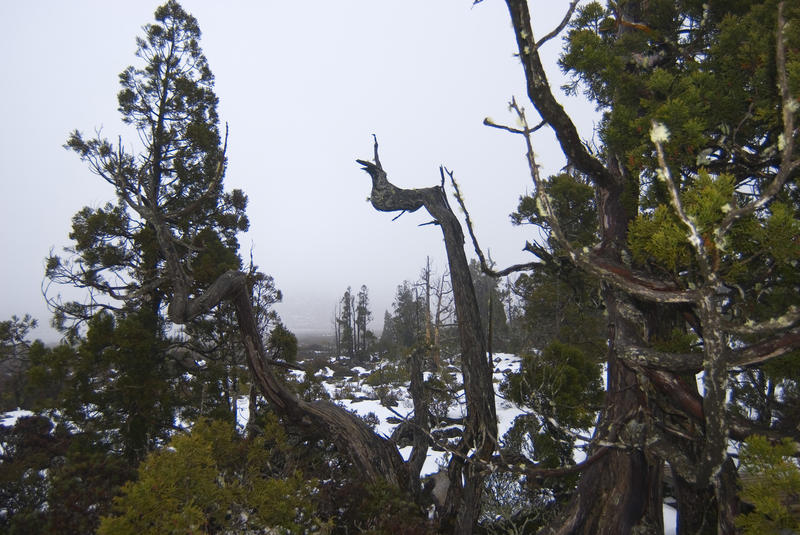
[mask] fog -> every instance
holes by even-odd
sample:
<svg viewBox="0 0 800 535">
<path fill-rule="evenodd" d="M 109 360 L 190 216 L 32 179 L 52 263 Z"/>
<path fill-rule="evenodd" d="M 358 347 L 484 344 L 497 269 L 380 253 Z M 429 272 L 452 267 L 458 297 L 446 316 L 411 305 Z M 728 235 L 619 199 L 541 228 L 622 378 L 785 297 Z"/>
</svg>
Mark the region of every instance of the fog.
<svg viewBox="0 0 800 535">
<path fill-rule="evenodd" d="M 242 255 L 273 276 L 285 299 L 277 308 L 289 328 L 298 332 L 330 331 L 334 306 L 347 287 L 368 286 L 375 320 L 370 327 L 379 332 L 384 310 L 390 309 L 397 284 L 416 279 L 428 255 L 439 272 L 446 269 L 441 233 L 423 210 L 392 220 L 396 214 L 378 213 L 367 201 L 371 181 L 354 160 L 372 158 L 372 133 L 379 138 L 382 163 L 392 181 L 401 188 L 438 185 L 440 164 L 455 172 L 482 245 L 500 266 L 533 260 L 521 247 L 537 235 L 531 228 L 513 228 L 508 219 L 520 195 L 531 189 L 522 138 L 483 126 L 483 118 L 514 124 L 506 105 L 513 96 L 526 104 L 523 72 L 514 54 L 516 45 L 504 2 L 487 0 L 475 6 L 468 0 L 264 2 L 184 0 L 181 5 L 198 19 L 203 35 L 201 44 L 215 76 L 221 121 L 229 125 L 227 188 L 242 188 L 249 197 L 250 231 L 241 236 Z M 62 147 L 70 131 L 76 128 L 91 136 L 95 130 L 135 148 L 137 135 L 121 123 L 117 109 L 118 73 L 135 62 L 135 38 L 152 19 L 158 2 L 79 1 L 71 2 L 3 2 L 0 7 L 3 82 L 0 86 L 0 108 L 4 122 L 0 143 L 2 283 L 0 320 L 29 312 L 41 322 L 33 337 L 56 341 L 42 293 L 45 256 L 69 246 L 70 218 L 84 206 L 100 206 L 115 199 L 111 186 L 89 172 L 76 156 Z M 558 24 L 568 3 L 530 0 L 537 35 L 544 35 Z M 536 148 L 543 174 L 557 172 L 565 163 L 550 131 L 536 133 Z M 590 143 L 596 112 L 579 97 L 561 100 L 578 121 L 583 135 Z M 562 40 L 556 38 L 542 48 L 554 87 L 564 83 L 556 63 Z M 81 297 L 75 289 L 50 287 L 50 293 Z"/>
</svg>

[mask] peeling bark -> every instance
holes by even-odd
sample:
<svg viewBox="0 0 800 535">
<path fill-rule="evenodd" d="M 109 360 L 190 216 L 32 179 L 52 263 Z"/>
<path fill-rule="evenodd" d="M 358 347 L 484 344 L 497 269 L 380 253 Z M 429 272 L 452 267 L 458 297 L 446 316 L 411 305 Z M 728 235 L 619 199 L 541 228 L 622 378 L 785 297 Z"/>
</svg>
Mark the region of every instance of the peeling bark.
<svg viewBox="0 0 800 535">
<path fill-rule="evenodd" d="M 511 102 L 523 123 L 523 131 L 489 124 L 524 136 L 528 145 L 528 159 L 543 217 L 548 221 L 553 235 L 573 264 L 604 282 L 604 300 L 608 312 L 609 340 L 607 400 L 593 442 L 617 448 L 583 472 L 575 497 L 549 531 L 553 533 L 626 533 L 659 530 L 655 487 L 660 481 L 651 471 L 666 458 L 676 472 L 681 532 L 703 532 L 712 516 L 713 531 L 733 533 L 736 508 L 735 471 L 727 454 L 728 436 L 742 438 L 750 429 L 727 411 L 727 381 L 730 368 L 764 362 L 800 347 L 799 311 L 791 306 L 783 315 L 759 324 L 732 322 L 723 318 L 724 289 L 720 283 L 717 263 L 691 217 L 684 212 L 678 186 L 672 181 L 660 142 L 654 139 L 660 167 L 675 214 L 685 226 L 700 280 L 691 289 L 635 271 L 622 261 L 629 221 L 635 214 L 626 212 L 625 189 L 637 192 L 636 178 L 627 176 L 626 167 L 611 153 L 603 163 L 586 149 L 573 123 L 552 94 L 535 44 L 526 0 L 507 0 L 531 102 L 545 123 L 552 128 L 570 164 L 590 179 L 595 189 L 601 230 L 601 243 L 593 250 L 575 251 L 560 232 L 559 223 L 548 205 L 533 157 L 530 133 L 542 125 L 528 129 L 523 110 Z M 783 105 L 782 110 L 784 144 L 779 169 L 756 198 L 730 211 L 716 230 L 714 240 L 721 241 L 736 221 L 767 205 L 780 191 L 788 178 L 800 165 L 794 154 L 796 106 Z M 673 321 L 682 317 L 702 339 L 702 353 L 669 353 L 653 349 L 651 335 L 663 327 L 662 320 Z M 783 103 L 793 102 L 786 71 L 783 2 L 778 4 L 776 36 L 777 86 Z M 621 20 L 638 20 L 647 2 L 627 2 L 616 5 Z M 692 374 L 704 371 L 704 396 L 699 396 L 695 386 L 679 380 L 679 374 Z M 731 334 L 760 337 L 749 345 L 732 349 L 729 338 Z M 713 496 L 712 512 L 699 510 L 697 503 L 706 502 Z M 526 249 L 540 255 L 542 249 L 526 245 Z M 655 315 L 647 311 L 655 308 L 662 310 Z"/>
</svg>

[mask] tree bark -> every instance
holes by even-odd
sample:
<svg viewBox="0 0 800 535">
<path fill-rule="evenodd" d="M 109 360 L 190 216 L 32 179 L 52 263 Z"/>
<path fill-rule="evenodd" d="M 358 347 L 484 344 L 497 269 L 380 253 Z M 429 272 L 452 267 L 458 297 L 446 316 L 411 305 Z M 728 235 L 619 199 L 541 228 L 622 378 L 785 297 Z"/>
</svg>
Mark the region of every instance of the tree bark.
<svg viewBox="0 0 800 535">
<path fill-rule="evenodd" d="M 430 430 L 429 405 L 426 399 L 423 368 L 423 356 L 427 349 L 417 346 L 413 350 L 409 359 L 410 389 L 414 410 L 414 425 L 412 429 L 413 440 L 412 445 L 412 452 L 408 461 L 408 467 L 409 487 L 416 498 L 420 490 L 419 483 L 420 473 L 426 459 L 430 440 L 429 434 Z"/>
<path fill-rule="evenodd" d="M 721 492 L 717 492 L 712 484 L 701 488 L 696 485 L 686 481 L 675 469 L 672 470 L 674 486 L 677 502 L 677 534 L 707 535 L 728 534 L 733 535 L 736 531 L 734 520 L 739 511 L 739 503 L 736 486 L 736 468 L 732 459 L 728 458 L 723 465 L 720 477 L 721 487 Z M 717 496 L 722 496 L 721 501 Z"/>
<path fill-rule="evenodd" d="M 591 455 L 602 445 L 611 445 L 610 452 L 584 469 L 573 497 L 545 532 L 549 534 L 599 534 L 618 535 L 634 533 L 663 534 L 662 481 L 663 461 L 647 453 L 648 427 L 648 402 L 638 375 L 621 360 L 617 354 L 619 344 L 639 338 L 638 327 L 619 312 L 618 300 L 623 299 L 617 290 L 606 287 L 603 292 L 608 311 L 609 345 L 607 360 L 607 393 L 603 411 L 597 425 Z"/>
<path fill-rule="evenodd" d="M 169 319 L 176 324 L 185 324 L 208 312 L 223 301 L 230 301 L 234 307 L 246 352 L 247 363 L 256 384 L 279 415 L 308 436 L 332 441 L 340 453 L 347 456 L 367 480 L 378 482 L 385 481 L 404 489 L 407 483 L 406 466 L 395 445 L 372 431 L 359 417 L 328 401 L 307 402 L 300 399 L 283 384 L 267 365 L 267 357 L 252 304 L 245 273 L 234 269 L 222 274 L 206 289 L 190 298 L 191 279 L 184 269 L 173 238 L 157 203 L 153 202 L 152 209 L 130 203 L 153 227 L 166 262 L 173 293 L 168 309 Z"/>
<path fill-rule="evenodd" d="M 455 533 L 471 534 L 479 516 L 484 477 L 481 463 L 490 459 L 497 445 L 497 424 L 491 366 L 487 358 L 485 343 L 477 300 L 464 248 L 464 236 L 460 223 L 450 207 L 442 187 L 401 189 L 390 183 L 378 157 L 377 140 L 374 147 L 374 162 L 356 160 L 372 178 L 371 204 L 378 211 L 415 211 L 423 206 L 442 229 L 451 277 L 461 349 L 462 369 L 467 408 L 466 423 L 463 436 L 457 448 L 458 454 L 452 456 L 448 471 L 450 482 L 442 524 L 452 527 Z"/>
<path fill-rule="evenodd" d="M 267 358 L 252 307 L 244 273 L 231 271 L 221 276 L 201 297 L 190 300 L 185 296 L 175 295 L 170 307 L 170 320 L 181 325 L 203 313 L 225 299 L 233 303 L 247 355 L 247 362 L 253 377 L 267 400 L 283 418 L 309 436 L 333 441 L 340 453 L 349 457 L 357 469 L 370 481 L 385 481 L 405 489 L 407 484 L 406 467 L 394 444 L 376 434 L 358 417 L 328 401 L 307 402 L 300 399 L 283 384 L 266 364 Z M 191 316 L 176 316 L 174 310 L 193 312 Z M 186 302 L 173 307 L 172 304 L 181 299 Z M 213 295 L 216 299 L 207 299 L 207 295 Z M 195 306 L 200 301 L 205 307 Z"/>
</svg>

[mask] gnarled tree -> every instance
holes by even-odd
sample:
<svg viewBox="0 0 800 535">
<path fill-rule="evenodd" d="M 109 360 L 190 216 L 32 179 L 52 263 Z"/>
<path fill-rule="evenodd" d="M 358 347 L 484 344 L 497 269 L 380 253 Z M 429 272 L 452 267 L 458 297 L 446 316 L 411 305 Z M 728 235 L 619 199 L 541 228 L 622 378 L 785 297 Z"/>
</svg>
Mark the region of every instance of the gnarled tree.
<svg viewBox="0 0 800 535">
<path fill-rule="evenodd" d="M 122 310 L 144 306 L 159 314 L 165 305 L 167 317 L 173 324 L 185 325 L 205 317 L 223 302 L 235 308 L 237 330 L 241 333 L 247 364 L 260 391 L 283 420 L 310 438 L 332 441 L 370 481 L 380 480 L 407 487 L 405 466 L 396 446 L 373 432 L 361 419 L 328 401 L 308 402 L 299 399 L 270 369 L 259 320 L 253 309 L 253 286 L 250 274 L 240 269 L 235 233 L 243 228 L 243 193 L 224 194 L 225 144 L 219 132 L 212 74 L 199 46 L 200 33 L 195 18 L 185 12 L 176 1 L 171 0 L 156 10 L 157 23 L 146 26 L 146 38 L 137 40 L 140 57 L 146 62 L 143 69 L 128 68 L 121 76 L 120 107 L 124 120 L 136 127 L 146 148 L 139 156 L 130 153 L 122 146 L 100 138 L 86 140 L 76 131 L 67 143 L 94 172 L 112 186 L 119 201 L 117 206 L 79 216 L 87 241 L 101 245 L 100 254 L 86 253 L 70 265 L 54 257 L 49 260 L 48 274 L 52 279 L 74 282 L 104 294 L 108 302 L 92 302 L 88 307 L 67 304 L 58 308 L 64 318 L 72 311 L 78 320 L 91 313 L 91 306 L 107 308 L 123 303 Z M 111 237 L 106 225 L 97 225 L 97 220 L 110 224 L 119 234 Z M 128 262 L 132 259 L 136 259 L 135 269 L 127 270 Z"/>
<path fill-rule="evenodd" d="M 601 280 L 608 327 L 606 402 L 596 426 L 593 450 L 609 449 L 602 458 L 584 468 L 573 498 L 547 530 L 552 533 L 658 533 L 662 532 L 662 466 L 666 461 L 672 470 L 678 501 L 679 532 L 733 532 L 736 507 L 734 468 L 728 455 L 729 439 L 740 439 L 755 431 L 769 433 L 775 430 L 743 418 L 728 401 L 730 375 L 789 354 L 800 347 L 796 265 L 800 254 L 796 179 L 799 165 L 796 122 L 800 84 L 797 73 L 799 33 L 787 20 L 798 20 L 798 6 L 776 1 L 703 4 L 696 2 L 594 2 L 582 7 L 573 22 L 561 64 L 604 112 L 600 129 L 601 151 L 593 154 L 581 138 L 572 120 L 553 95 L 538 50 L 557 31 L 536 41 L 526 0 L 507 0 L 527 85 L 528 96 L 541 120 L 540 127 L 529 127 L 522 107 L 511 102 L 522 129 L 487 123 L 523 136 L 539 213 L 568 262 Z M 565 236 L 534 157 L 532 132 L 544 125 L 551 127 L 570 166 L 585 176 L 595 192 L 600 237 L 593 247 L 578 247 Z M 702 395 L 695 386 L 694 374 L 702 371 Z M 681 349 L 674 342 L 682 338 L 695 341 Z M 573 2 L 561 28 L 567 24 L 578 2 Z"/>
<path fill-rule="evenodd" d="M 485 341 L 477 299 L 464 249 L 464 236 L 460 223 L 450 207 L 442 186 L 414 189 L 402 189 L 391 183 L 379 160 L 377 138 L 374 147 L 374 161 L 356 160 L 372 178 L 371 203 L 376 210 L 388 212 L 401 211 L 413 212 L 424 207 L 442 230 L 448 260 L 461 348 L 461 366 L 466 398 L 466 419 L 464 433 L 451 459 L 448 469 L 449 484 L 444 516 L 445 523 L 454 522 L 453 527 L 457 533 L 470 533 L 479 513 L 486 466 L 497 446 L 497 422 L 491 364 L 488 360 Z"/>
</svg>

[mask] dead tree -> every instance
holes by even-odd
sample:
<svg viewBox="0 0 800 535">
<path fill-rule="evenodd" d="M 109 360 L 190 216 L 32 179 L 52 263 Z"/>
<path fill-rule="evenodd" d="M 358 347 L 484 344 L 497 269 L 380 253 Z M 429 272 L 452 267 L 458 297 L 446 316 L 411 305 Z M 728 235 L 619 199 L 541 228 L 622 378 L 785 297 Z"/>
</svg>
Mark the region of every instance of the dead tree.
<svg viewBox="0 0 800 535">
<path fill-rule="evenodd" d="M 414 189 L 401 189 L 389 182 L 378 156 L 377 139 L 374 145 L 374 162 L 356 160 L 372 178 L 371 203 L 376 210 L 387 212 L 403 211 L 412 212 L 424 207 L 443 232 L 450 273 L 461 347 L 461 365 L 466 398 L 467 412 L 464 433 L 450 461 L 448 472 L 450 482 L 442 524 L 458 533 L 471 533 L 480 511 L 480 503 L 484 480 L 485 462 L 489 461 L 497 445 L 497 425 L 491 364 L 488 360 L 477 301 L 464 249 L 464 235 L 460 223 L 450 207 L 442 186 Z"/>
</svg>

